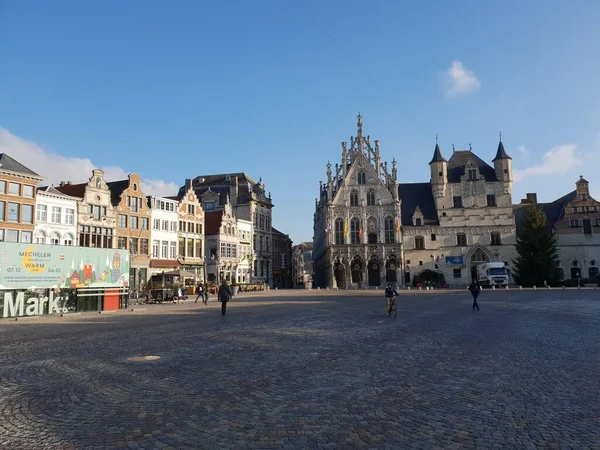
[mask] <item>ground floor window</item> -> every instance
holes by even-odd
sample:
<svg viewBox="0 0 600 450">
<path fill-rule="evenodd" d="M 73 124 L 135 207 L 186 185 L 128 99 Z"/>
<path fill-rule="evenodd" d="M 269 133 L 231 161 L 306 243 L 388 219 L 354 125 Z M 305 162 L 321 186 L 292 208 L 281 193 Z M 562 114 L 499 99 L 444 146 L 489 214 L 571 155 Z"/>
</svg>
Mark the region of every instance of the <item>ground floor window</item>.
<svg viewBox="0 0 600 450">
<path fill-rule="evenodd" d="M 462 272 L 461 268 L 457 268 L 453 269 L 453 276 L 455 279 L 459 279 L 462 278 Z"/>
</svg>

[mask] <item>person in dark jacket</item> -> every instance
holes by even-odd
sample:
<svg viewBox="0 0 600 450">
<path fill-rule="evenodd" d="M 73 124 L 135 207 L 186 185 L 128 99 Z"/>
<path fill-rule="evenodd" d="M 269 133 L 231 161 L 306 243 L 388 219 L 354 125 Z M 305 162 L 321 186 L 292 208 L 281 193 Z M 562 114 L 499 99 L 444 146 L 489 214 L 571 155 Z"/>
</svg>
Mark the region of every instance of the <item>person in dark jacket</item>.
<svg viewBox="0 0 600 450">
<path fill-rule="evenodd" d="M 391 312 L 391 302 L 393 297 L 399 295 L 398 293 L 393 287 L 391 283 L 388 283 L 386 289 L 385 288 L 386 306 L 386 313 L 389 315 Z"/>
<path fill-rule="evenodd" d="M 197 303 L 199 298 L 205 299 L 204 298 L 204 287 L 202 283 L 199 283 L 197 287 L 197 296 L 195 302 L 196 303 Z"/>
<path fill-rule="evenodd" d="M 227 302 L 231 299 L 232 295 L 232 292 L 225 279 L 224 279 L 218 291 L 218 298 L 222 305 L 221 308 L 221 312 L 223 316 L 226 314 L 226 310 Z"/>
<path fill-rule="evenodd" d="M 468 289 L 471 293 L 473 297 L 473 305 L 472 307 L 473 311 L 479 311 L 480 309 L 477 300 L 481 290 L 481 287 L 477 281 L 473 280 L 471 284 Z"/>
</svg>

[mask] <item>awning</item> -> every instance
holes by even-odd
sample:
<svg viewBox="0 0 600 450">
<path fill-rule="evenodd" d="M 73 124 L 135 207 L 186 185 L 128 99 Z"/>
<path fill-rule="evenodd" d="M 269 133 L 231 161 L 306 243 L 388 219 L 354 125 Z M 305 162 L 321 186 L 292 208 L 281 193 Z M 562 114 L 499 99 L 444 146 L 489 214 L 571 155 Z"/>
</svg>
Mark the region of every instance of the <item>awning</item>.
<svg viewBox="0 0 600 450">
<path fill-rule="evenodd" d="M 179 262 L 175 260 L 170 260 L 152 259 L 150 263 L 150 267 L 155 268 L 165 268 L 174 269 L 179 267 Z"/>
<path fill-rule="evenodd" d="M 200 276 L 201 275 L 191 272 L 190 272 L 183 270 L 173 270 L 175 271 L 165 272 L 164 275 L 167 276 L 176 276 L 182 278 L 199 278 Z"/>
</svg>

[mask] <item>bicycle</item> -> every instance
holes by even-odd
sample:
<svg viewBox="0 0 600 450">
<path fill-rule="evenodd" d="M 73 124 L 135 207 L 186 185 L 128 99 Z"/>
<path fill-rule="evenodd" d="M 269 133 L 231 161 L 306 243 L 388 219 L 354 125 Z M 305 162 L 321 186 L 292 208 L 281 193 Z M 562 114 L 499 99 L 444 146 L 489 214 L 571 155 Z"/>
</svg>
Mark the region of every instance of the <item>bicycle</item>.
<svg viewBox="0 0 600 450">
<path fill-rule="evenodd" d="M 397 314 L 396 309 L 396 296 L 392 296 L 390 300 L 390 309 L 388 313 L 388 317 L 391 317 L 393 313 L 393 317 L 396 318 Z"/>
</svg>

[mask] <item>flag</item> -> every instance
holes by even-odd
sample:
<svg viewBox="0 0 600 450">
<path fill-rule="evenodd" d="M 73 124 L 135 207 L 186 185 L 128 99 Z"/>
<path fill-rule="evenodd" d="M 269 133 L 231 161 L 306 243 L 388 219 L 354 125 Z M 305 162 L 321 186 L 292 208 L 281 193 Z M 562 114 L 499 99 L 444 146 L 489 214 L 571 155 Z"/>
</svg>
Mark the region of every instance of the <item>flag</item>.
<svg viewBox="0 0 600 450">
<path fill-rule="evenodd" d="M 397 234 L 399 230 L 399 221 L 397 220 L 395 220 L 395 230 Z"/>
<path fill-rule="evenodd" d="M 326 232 L 330 232 L 332 227 L 331 224 L 331 222 L 329 222 L 326 228 Z"/>
<path fill-rule="evenodd" d="M 359 241 L 362 237 L 362 227 L 360 223 L 359 222 L 358 236 Z"/>
<path fill-rule="evenodd" d="M 344 237 L 348 236 L 347 235 L 347 223 L 348 222 L 344 221 L 344 225 L 343 232 Z"/>
</svg>

